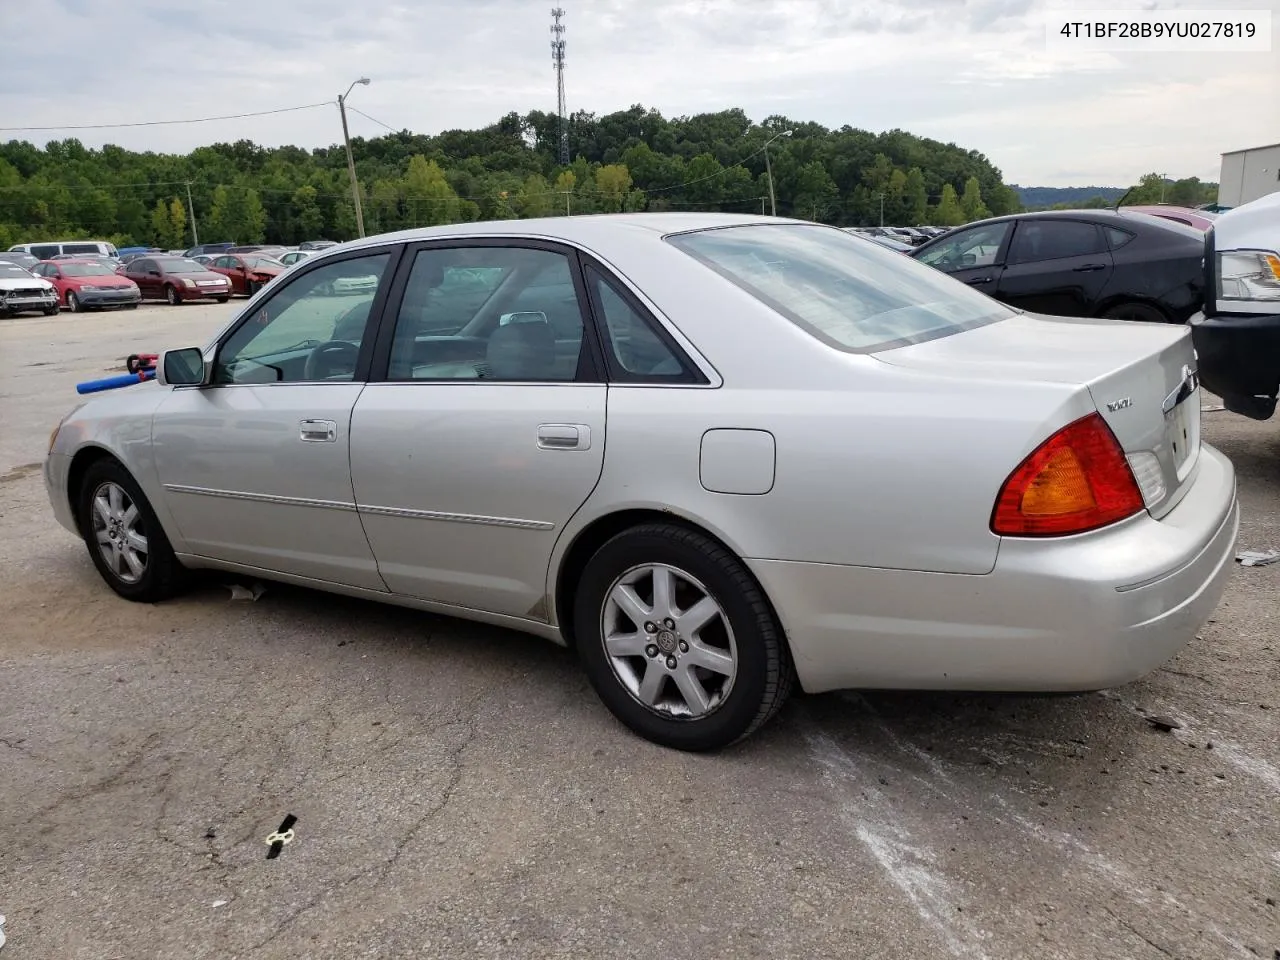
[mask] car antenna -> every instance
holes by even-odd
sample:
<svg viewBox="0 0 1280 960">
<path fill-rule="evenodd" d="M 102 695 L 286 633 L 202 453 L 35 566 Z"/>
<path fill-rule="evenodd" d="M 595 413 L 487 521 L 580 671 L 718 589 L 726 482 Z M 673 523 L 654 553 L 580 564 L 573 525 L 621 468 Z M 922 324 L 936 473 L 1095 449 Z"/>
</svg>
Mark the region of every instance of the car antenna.
<svg viewBox="0 0 1280 960">
<path fill-rule="evenodd" d="M 1120 198 L 1113 209 L 1117 212 L 1124 201 L 1133 191 L 1134 187 L 1131 186 Z"/>
</svg>

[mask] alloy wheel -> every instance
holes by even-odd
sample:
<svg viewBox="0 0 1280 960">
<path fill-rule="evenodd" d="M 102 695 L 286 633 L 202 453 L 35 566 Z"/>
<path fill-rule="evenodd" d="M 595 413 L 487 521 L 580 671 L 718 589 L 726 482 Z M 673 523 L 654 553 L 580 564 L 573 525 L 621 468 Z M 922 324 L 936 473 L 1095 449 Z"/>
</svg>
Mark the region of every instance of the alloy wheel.
<svg viewBox="0 0 1280 960">
<path fill-rule="evenodd" d="M 141 515 L 137 506 L 124 488 L 113 482 L 103 482 L 95 491 L 92 500 L 92 517 L 94 536 L 100 554 L 107 567 L 115 577 L 127 584 L 137 583 L 145 573 L 149 554 L 147 538 L 140 527 Z"/>
<path fill-rule="evenodd" d="M 643 564 L 625 571 L 607 591 L 601 617 L 601 635 L 609 664 L 621 685 L 640 703 L 659 716 L 678 719 L 704 717 L 718 708 L 730 693 L 737 671 L 737 646 L 725 611 L 704 585 L 687 572 L 666 564 Z"/>
</svg>

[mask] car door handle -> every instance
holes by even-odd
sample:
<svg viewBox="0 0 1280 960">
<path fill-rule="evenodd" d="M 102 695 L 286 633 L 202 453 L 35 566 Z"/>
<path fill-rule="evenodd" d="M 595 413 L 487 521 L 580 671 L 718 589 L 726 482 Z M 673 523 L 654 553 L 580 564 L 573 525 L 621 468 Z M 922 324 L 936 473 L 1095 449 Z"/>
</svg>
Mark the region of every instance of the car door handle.
<svg viewBox="0 0 1280 960">
<path fill-rule="evenodd" d="M 971 285 L 975 285 L 990 282 L 994 279 L 990 276 L 968 279 L 964 282 Z"/>
<path fill-rule="evenodd" d="M 586 450 L 590 448 L 590 428 L 584 424 L 545 423 L 538 426 L 537 444 L 540 449 L 551 450 Z"/>
<path fill-rule="evenodd" d="M 1105 264 L 1088 264 L 1073 268 L 1073 272 L 1091 272 L 1106 269 Z"/>
<path fill-rule="evenodd" d="M 310 442 L 334 442 L 336 438 L 336 421 L 320 419 L 305 419 L 300 422 L 300 440 Z"/>
</svg>

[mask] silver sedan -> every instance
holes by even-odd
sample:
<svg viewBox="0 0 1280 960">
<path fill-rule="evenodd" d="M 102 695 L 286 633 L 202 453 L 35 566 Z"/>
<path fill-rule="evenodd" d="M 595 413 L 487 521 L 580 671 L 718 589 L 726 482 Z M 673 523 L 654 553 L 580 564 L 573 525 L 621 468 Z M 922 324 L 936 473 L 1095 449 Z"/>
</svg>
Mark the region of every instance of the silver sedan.
<svg viewBox="0 0 1280 960">
<path fill-rule="evenodd" d="M 637 734 L 678 749 L 715 750 L 750 734 L 777 712 L 796 682 L 810 693 L 846 687 L 1080 692 L 1125 683 L 1168 661 L 1212 613 L 1229 573 L 1239 516 L 1232 463 L 1200 439 L 1200 398 L 1189 334 L 1183 326 L 1035 316 L 1013 310 L 934 270 L 835 228 L 785 219 L 705 214 L 635 214 L 455 225 L 362 239 L 310 256 L 252 299 L 208 345 L 163 354 L 156 381 L 101 395 L 68 414 L 52 437 L 44 475 L 56 518 L 84 541 L 103 579 L 122 597 L 150 603 L 173 595 L 197 567 L 233 571 L 507 626 L 574 647 L 603 703 Z M 355 297 L 329 295 L 368 276 L 377 281 Z"/>
</svg>

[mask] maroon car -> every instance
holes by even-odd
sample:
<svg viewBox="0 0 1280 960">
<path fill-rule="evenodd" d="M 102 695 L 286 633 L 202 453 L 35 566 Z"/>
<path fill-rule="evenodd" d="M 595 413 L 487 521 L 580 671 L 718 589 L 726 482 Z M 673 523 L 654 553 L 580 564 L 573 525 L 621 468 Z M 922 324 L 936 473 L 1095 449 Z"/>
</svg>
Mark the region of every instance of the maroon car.
<svg viewBox="0 0 1280 960">
<path fill-rule="evenodd" d="M 251 296 L 286 270 L 286 266 L 278 261 L 266 256 L 252 253 L 242 254 L 225 253 L 218 256 L 210 263 L 209 269 L 230 279 L 234 293 Z"/>
<path fill-rule="evenodd" d="M 162 299 L 175 306 L 187 300 L 214 299 L 221 303 L 227 302 L 233 290 L 227 278 L 188 258 L 172 256 L 144 256 L 122 265 L 117 272 L 137 284 L 143 299 Z"/>
</svg>

